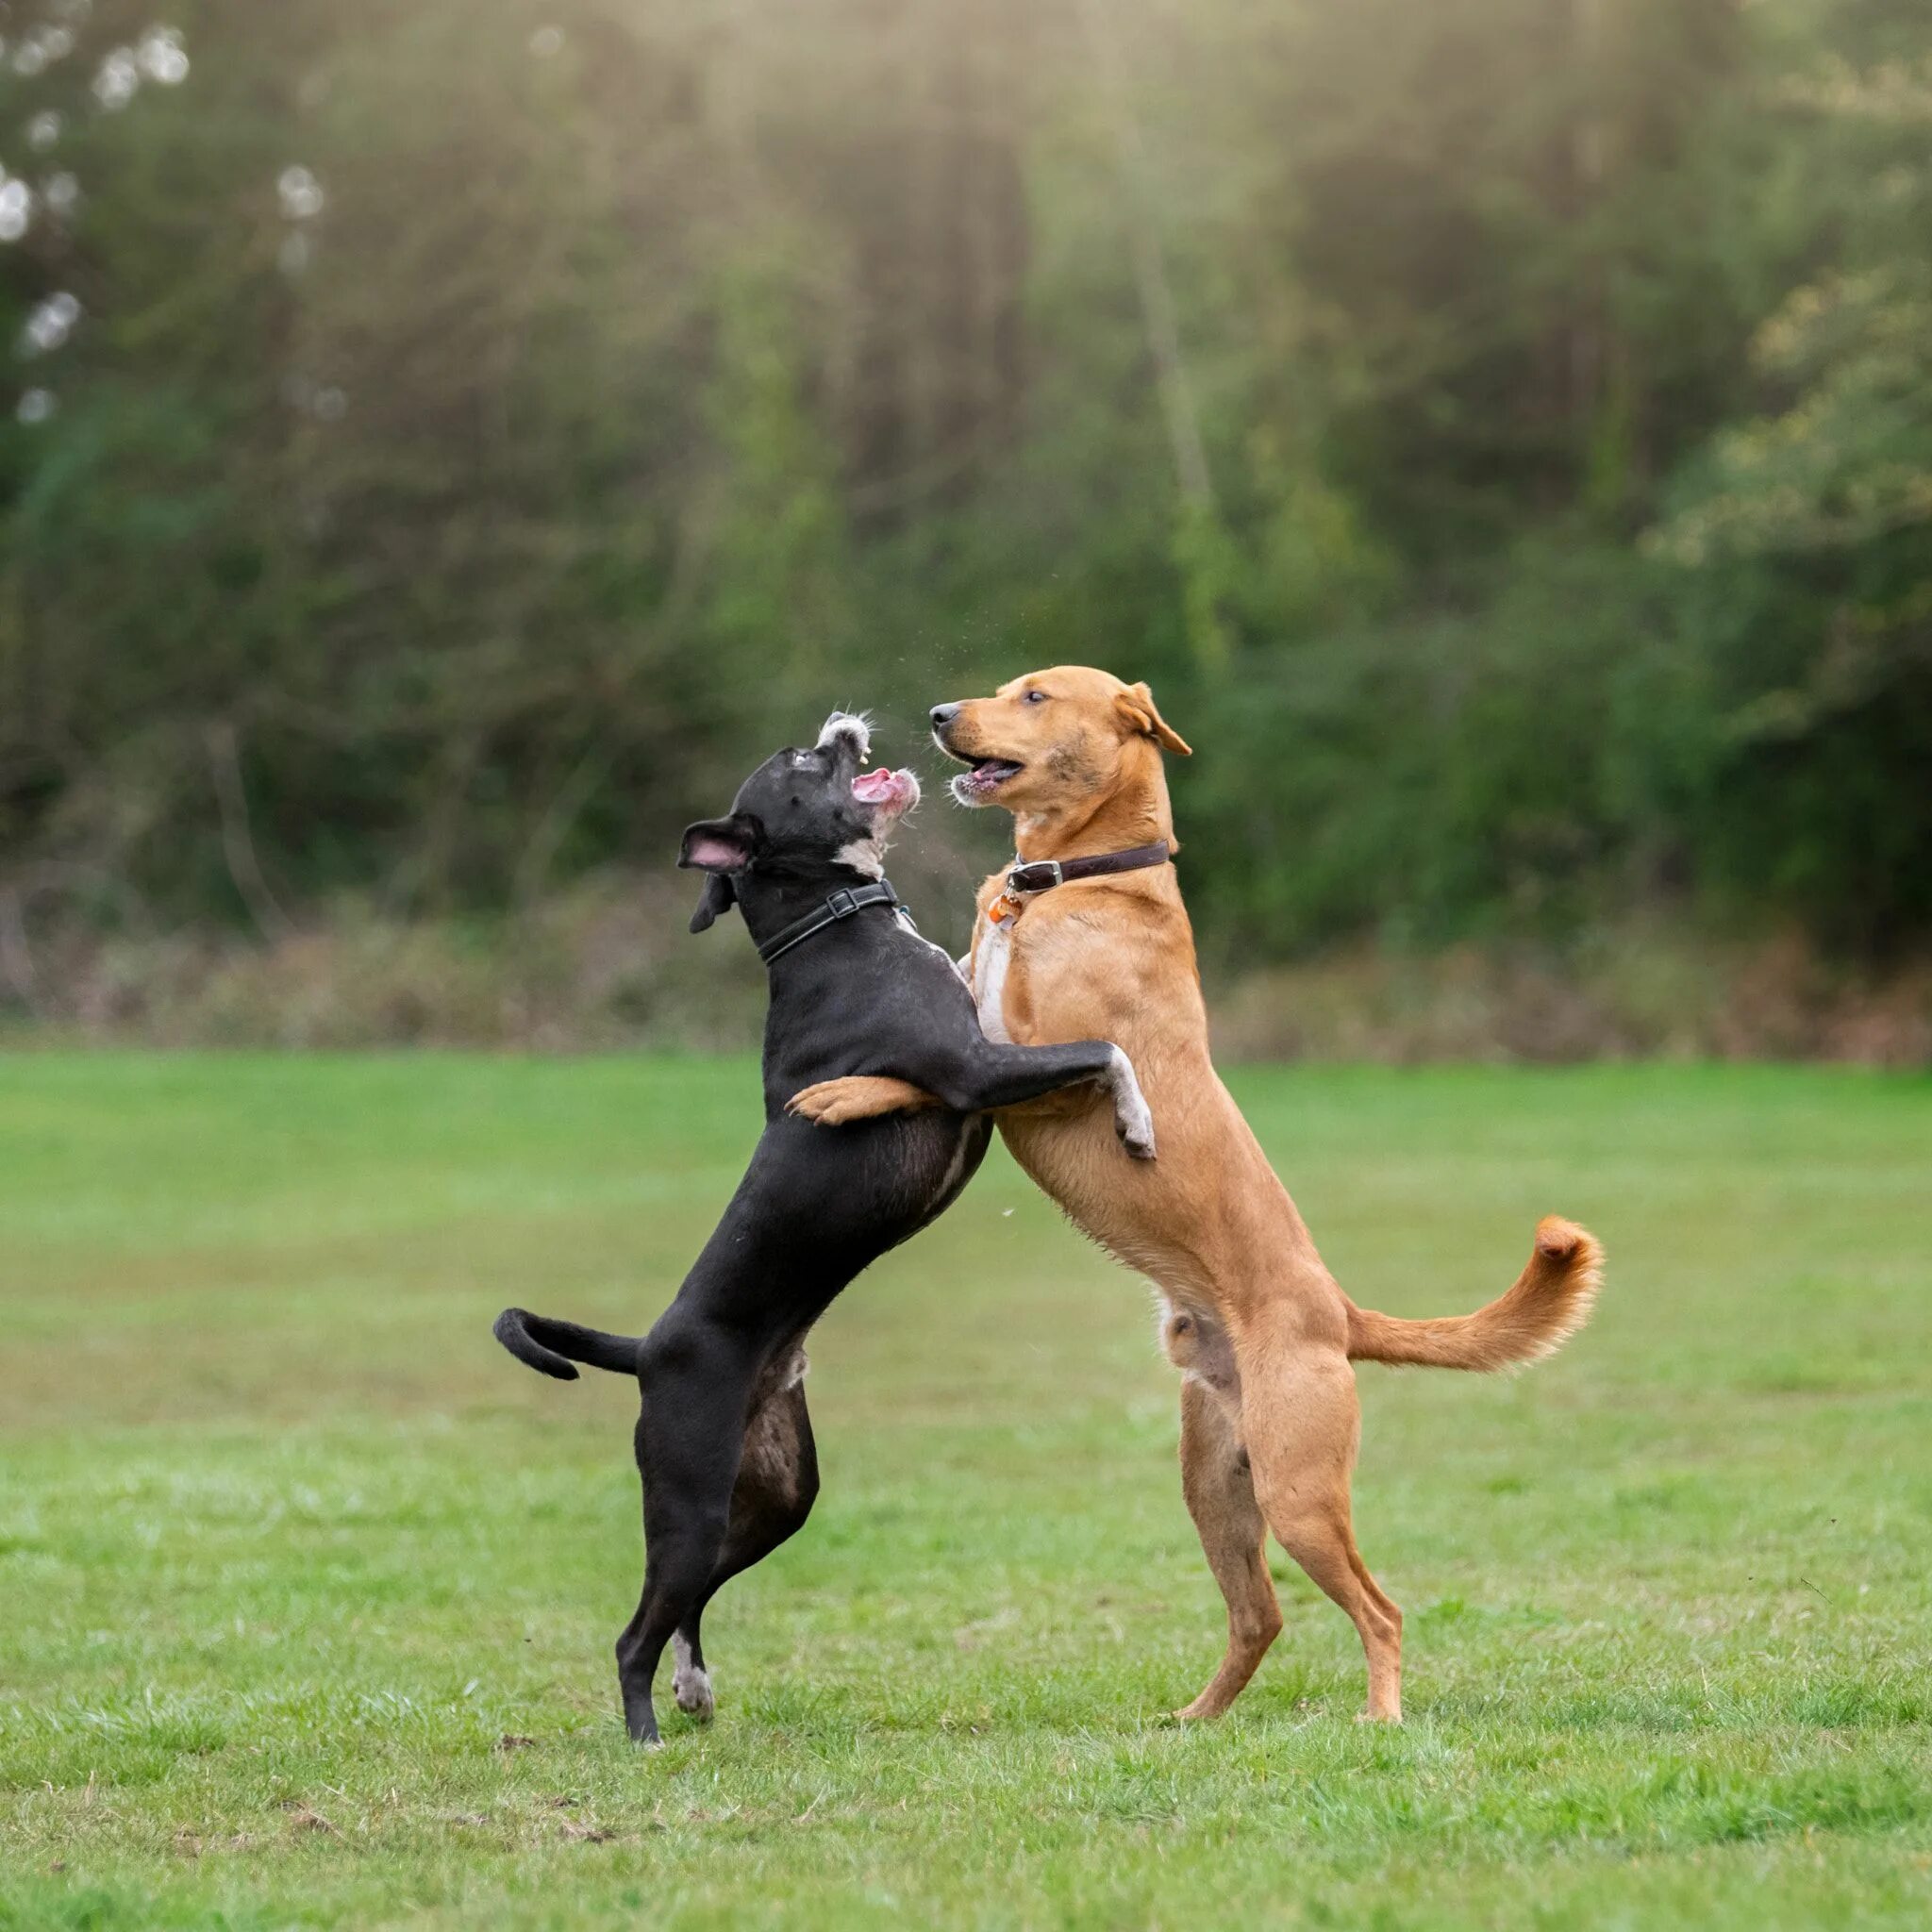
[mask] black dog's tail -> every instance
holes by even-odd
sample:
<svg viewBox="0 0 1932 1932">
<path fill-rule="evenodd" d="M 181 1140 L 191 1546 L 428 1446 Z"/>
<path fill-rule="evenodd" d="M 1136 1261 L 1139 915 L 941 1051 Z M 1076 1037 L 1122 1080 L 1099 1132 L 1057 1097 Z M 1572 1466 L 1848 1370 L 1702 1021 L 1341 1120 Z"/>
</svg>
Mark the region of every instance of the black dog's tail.
<svg viewBox="0 0 1932 1932">
<path fill-rule="evenodd" d="M 579 1361 L 603 1370 L 636 1375 L 641 1338 L 622 1336 L 586 1327 L 567 1321 L 538 1316 L 517 1307 L 504 1309 L 493 1325 L 493 1334 L 506 1349 L 533 1369 L 561 1380 L 578 1379 L 578 1371 L 572 1363 Z"/>
</svg>

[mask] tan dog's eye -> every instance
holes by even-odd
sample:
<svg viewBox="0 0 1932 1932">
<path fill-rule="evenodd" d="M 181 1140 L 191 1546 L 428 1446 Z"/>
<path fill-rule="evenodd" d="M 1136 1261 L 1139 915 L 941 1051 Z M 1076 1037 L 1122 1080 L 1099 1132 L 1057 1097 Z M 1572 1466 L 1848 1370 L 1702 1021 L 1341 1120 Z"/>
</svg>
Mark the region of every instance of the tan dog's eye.
<svg viewBox="0 0 1932 1932">
<path fill-rule="evenodd" d="M 1025 691 L 1023 701 L 1028 704 L 1040 704 L 1047 701 L 1050 694 L 1039 690 L 1035 689 Z"/>
</svg>

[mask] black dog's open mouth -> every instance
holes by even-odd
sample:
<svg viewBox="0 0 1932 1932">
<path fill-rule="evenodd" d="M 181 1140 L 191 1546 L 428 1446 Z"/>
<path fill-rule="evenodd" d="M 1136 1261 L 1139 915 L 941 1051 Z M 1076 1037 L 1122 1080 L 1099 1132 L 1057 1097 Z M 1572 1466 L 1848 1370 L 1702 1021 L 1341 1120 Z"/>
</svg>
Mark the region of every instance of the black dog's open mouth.
<svg viewBox="0 0 1932 1932">
<path fill-rule="evenodd" d="M 978 798 L 989 796 L 1002 785 L 1022 772 L 1024 768 L 1019 761 L 991 758 L 969 758 L 964 759 L 972 768 L 952 780 L 956 796 Z"/>
<path fill-rule="evenodd" d="M 853 780 L 851 788 L 855 800 L 873 809 L 875 817 L 890 821 L 900 816 L 919 802 L 919 787 L 915 776 L 909 770 L 900 771 L 880 767 L 858 774 Z"/>
</svg>

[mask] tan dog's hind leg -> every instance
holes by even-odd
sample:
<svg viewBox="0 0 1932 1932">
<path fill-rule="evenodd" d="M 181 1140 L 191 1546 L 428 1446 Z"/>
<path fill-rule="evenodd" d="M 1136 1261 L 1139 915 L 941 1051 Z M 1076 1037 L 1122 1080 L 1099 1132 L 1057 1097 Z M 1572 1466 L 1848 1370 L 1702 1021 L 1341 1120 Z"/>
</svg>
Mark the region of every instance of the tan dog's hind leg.
<svg viewBox="0 0 1932 1932">
<path fill-rule="evenodd" d="M 1401 1722 L 1401 1612 L 1374 1580 L 1360 1557 L 1352 1534 L 1350 1485 L 1359 1428 L 1359 1409 L 1353 1372 L 1342 1351 L 1293 1341 L 1241 1352 L 1244 1432 L 1257 1500 L 1274 1536 L 1312 1579 L 1354 1622 L 1365 1651 L 1369 1678 L 1366 1719 Z"/>
<path fill-rule="evenodd" d="M 897 1077 L 851 1075 L 819 1083 L 800 1091 L 786 1104 L 788 1112 L 822 1125 L 839 1125 L 900 1111 L 914 1111 L 937 1108 L 942 1104 L 929 1092 Z"/>
<path fill-rule="evenodd" d="M 1225 1403 L 1211 1390 L 1191 1377 L 1182 1384 L 1180 1453 L 1184 1495 L 1208 1562 L 1228 1607 L 1227 1651 L 1213 1679 L 1191 1704 L 1174 1714 L 1183 1720 L 1215 1718 L 1224 1712 L 1251 1678 L 1282 1626 L 1282 1617 L 1265 1558 L 1266 1525 L 1256 1499 L 1245 1453 Z"/>
</svg>

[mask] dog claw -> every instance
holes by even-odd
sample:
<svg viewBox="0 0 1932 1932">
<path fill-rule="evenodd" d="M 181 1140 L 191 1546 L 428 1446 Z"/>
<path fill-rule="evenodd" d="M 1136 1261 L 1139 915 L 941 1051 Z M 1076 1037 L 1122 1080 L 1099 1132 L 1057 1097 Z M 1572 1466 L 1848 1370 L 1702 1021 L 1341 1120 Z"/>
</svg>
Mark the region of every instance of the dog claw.
<svg viewBox="0 0 1932 1932">
<path fill-rule="evenodd" d="M 836 1104 L 820 1097 L 818 1088 L 808 1088 L 797 1092 L 787 1102 L 785 1111 L 789 1116 L 823 1125 L 834 1124 L 832 1117 L 836 1110 Z"/>
</svg>

